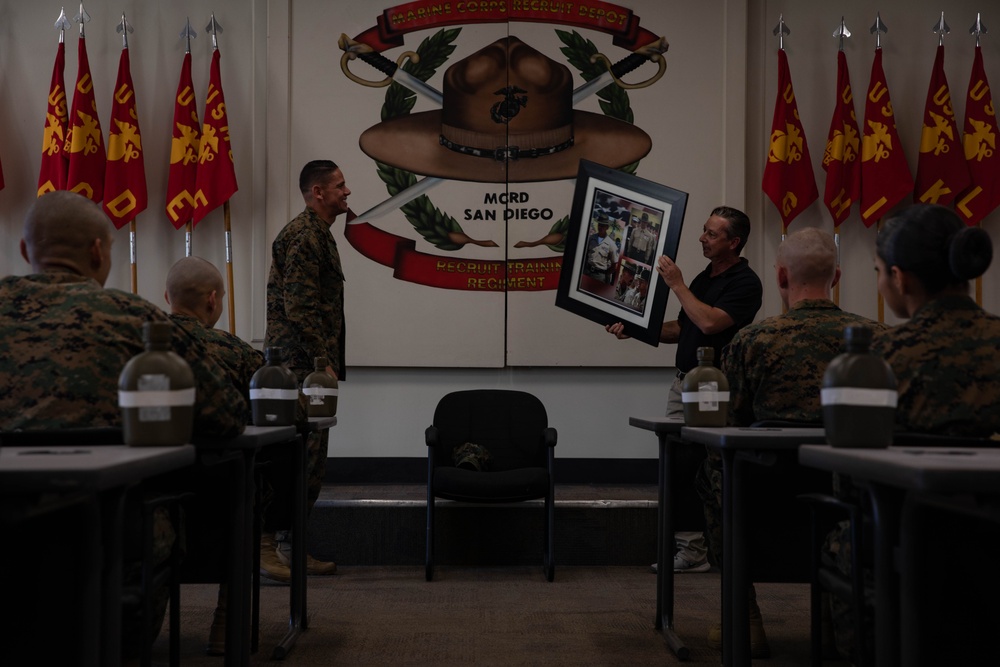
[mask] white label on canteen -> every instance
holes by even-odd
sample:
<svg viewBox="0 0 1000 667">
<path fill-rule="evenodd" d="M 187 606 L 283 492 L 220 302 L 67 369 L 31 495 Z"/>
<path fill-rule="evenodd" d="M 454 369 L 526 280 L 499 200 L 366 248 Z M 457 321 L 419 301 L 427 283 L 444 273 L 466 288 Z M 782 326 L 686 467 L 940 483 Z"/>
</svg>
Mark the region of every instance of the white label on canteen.
<svg viewBox="0 0 1000 667">
<path fill-rule="evenodd" d="M 704 412 L 715 412 L 720 410 L 720 403 L 728 403 L 729 399 L 729 391 L 718 391 L 718 383 L 714 381 L 699 383 L 698 391 L 690 392 L 682 392 L 682 403 L 697 403 L 699 411 Z"/>
<path fill-rule="evenodd" d="M 298 389 L 253 388 L 249 391 L 251 400 L 298 400 Z"/>
<path fill-rule="evenodd" d="M 848 387 L 821 388 L 821 403 L 825 406 L 847 405 L 869 407 L 897 407 L 898 395 L 895 390 Z"/>
<path fill-rule="evenodd" d="M 193 405 L 195 401 L 195 388 L 190 389 L 146 391 L 119 391 L 119 407 L 126 408 L 134 408 L 188 406 Z"/>
<path fill-rule="evenodd" d="M 315 386 L 313 387 L 305 387 L 302 389 L 302 393 L 308 396 L 338 396 L 338 388 L 332 388 L 320 386 Z"/>
</svg>

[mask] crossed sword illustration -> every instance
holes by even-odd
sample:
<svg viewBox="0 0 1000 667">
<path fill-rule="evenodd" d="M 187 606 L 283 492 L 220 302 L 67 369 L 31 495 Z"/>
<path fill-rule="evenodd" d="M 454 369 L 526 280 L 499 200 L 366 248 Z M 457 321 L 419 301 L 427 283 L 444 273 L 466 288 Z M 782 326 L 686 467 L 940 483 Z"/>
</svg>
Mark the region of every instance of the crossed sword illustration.
<svg viewBox="0 0 1000 667">
<path fill-rule="evenodd" d="M 394 62 L 369 46 L 342 34 L 338 42 L 339 47 L 344 51 L 341 61 L 341 67 L 347 77 L 357 83 L 370 87 L 382 87 L 390 85 L 394 81 L 411 91 L 426 98 L 439 107 L 443 105 L 443 96 L 441 92 L 403 69 L 402 64 L 406 58 L 418 63 L 419 55 L 412 51 L 405 52 Z M 572 98 L 573 106 L 612 83 L 616 84 L 625 89 L 636 89 L 650 86 L 662 77 L 666 69 L 666 61 L 662 54 L 668 50 L 669 45 L 665 37 L 660 38 L 638 49 L 631 54 L 613 64 L 602 54 L 592 55 L 591 62 L 602 61 L 608 67 L 604 72 L 573 90 Z M 407 204 L 442 182 L 443 178 L 427 176 L 354 218 L 349 211 L 347 224 L 357 224 L 379 218 Z M 634 84 L 626 83 L 620 78 L 649 60 L 659 65 L 658 72 L 647 80 Z M 349 69 L 348 62 L 359 58 L 387 76 L 382 81 L 370 81 L 357 76 Z M 470 239 L 472 243 L 497 245 L 492 242 L 478 242 Z M 519 242 L 525 245 L 537 245 L 533 243 Z"/>
</svg>

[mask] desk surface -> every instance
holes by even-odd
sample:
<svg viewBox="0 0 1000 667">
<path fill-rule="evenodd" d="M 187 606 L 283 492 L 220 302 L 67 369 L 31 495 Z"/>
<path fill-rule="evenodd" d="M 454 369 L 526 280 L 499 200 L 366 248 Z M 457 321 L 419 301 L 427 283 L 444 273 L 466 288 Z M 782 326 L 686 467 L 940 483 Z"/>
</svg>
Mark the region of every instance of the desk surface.
<svg viewBox="0 0 1000 667">
<path fill-rule="evenodd" d="M 909 490 L 936 492 L 977 492 L 996 493 L 1000 487 L 1000 449 L 949 447 L 922 448 L 906 447 L 893 447 L 878 449 L 835 448 L 827 445 L 805 445 L 799 449 L 799 460 L 802 465 L 844 473 L 856 478 Z"/>
<path fill-rule="evenodd" d="M 683 419 L 672 419 L 664 417 L 629 417 L 629 425 L 654 432 L 658 435 L 669 434 L 679 434 L 684 424 Z"/>
<path fill-rule="evenodd" d="M 725 449 L 755 449 L 759 448 L 776 449 L 795 449 L 804 443 L 817 444 L 826 442 L 824 429 L 819 427 L 815 428 L 797 427 L 786 428 L 766 427 L 683 427 L 680 436 L 687 441 Z"/>
<path fill-rule="evenodd" d="M 190 445 L 171 447 L 131 447 L 123 445 L 108 445 L 87 447 L 6 447 L 0 450 L 0 493 L 7 495 L 28 492 L 55 492 L 102 491 L 135 482 L 145 478 L 189 465 L 195 461 L 195 448 Z"/>
</svg>

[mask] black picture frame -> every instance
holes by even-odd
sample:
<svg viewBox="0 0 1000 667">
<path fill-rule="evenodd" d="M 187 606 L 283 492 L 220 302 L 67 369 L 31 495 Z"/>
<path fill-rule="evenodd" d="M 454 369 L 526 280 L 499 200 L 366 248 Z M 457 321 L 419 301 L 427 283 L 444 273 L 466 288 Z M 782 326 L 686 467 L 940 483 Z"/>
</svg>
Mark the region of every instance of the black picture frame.
<svg viewBox="0 0 1000 667">
<path fill-rule="evenodd" d="M 663 254 L 676 259 L 688 197 L 688 193 L 586 160 L 581 160 L 578 173 L 555 305 L 602 325 L 622 322 L 628 335 L 653 346 L 658 346 L 669 290 L 655 272 L 656 259 Z"/>
</svg>

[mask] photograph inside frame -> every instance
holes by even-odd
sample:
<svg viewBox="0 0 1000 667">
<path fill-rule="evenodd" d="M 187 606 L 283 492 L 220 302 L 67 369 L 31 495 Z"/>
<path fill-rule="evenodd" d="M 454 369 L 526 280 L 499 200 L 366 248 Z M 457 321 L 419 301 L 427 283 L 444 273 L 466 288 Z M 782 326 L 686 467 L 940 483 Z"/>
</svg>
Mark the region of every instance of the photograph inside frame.
<svg viewBox="0 0 1000 667">
<path fill-rule="evenodd" d="M 581 161 L 566 245 L 556 305 L 601 324 L 624 323 L 628 335 L 657 346 L 669 289 L 656 278 L 655 259 L 664 253 L 675 258 L 687 199 L 687 193 L 587 161 Z"/>
</svg>

